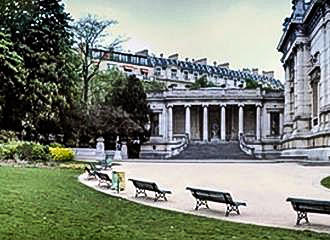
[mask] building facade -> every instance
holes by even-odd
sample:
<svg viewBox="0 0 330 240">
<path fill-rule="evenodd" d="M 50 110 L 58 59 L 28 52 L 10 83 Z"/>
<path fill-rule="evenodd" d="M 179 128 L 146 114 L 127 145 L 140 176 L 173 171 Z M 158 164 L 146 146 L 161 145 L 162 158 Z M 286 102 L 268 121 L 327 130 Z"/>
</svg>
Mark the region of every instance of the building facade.
<svg viewBox="0 0 330 240">
<path fill-rule="evenodd" d="M 150 56 L 146 50 L 133 54 L 129 53 L 109 52 L 98 50 L 94 50 L 91 58 L 102 58 L 101 69 L 107 69 L 115 67 L 129 75 L 134 74 L 143 81 L 157 81 L 162 82 L 168 90 L 148 94 L 148 102 L 153 113 L 151 117 L 150 125 L 152 135 L 149 142 L 143 145 L 141 151 L 141 158 L 162 158 L 169 157 L 181 150 L 183 145 L 193 142 L 215 144 L 220 144 L 228 142 L 239 142 L 242 135 L 250 147 L 254 147 L 256 155 L 278 152 L 280 148 L 281 138 L 283 131 L 283 124 L 284 102 L 283 86 L 279 80 L 274 79 L 273 72 L 265 72 L 258 74 L 258 69 L 238 71 L 231 70 L 228 63 L 219 65 L 207 65 L 207 59 L 195 60 L 179 60 L 179 56 L 175 54 L 166 58 L 162 54 L 160 57 Z M 195 81 L 202 77 L 206 78 L 208 82 L 211 82 L 213 87 L 190 90 L 189 88 Z M 255 88 L 249 87 L 249 83 L 255 83 Z"/>
<path fill-rule="evenodd" d="M 322 0 L 314 0 L 307 2 L 303 0 L 293 0 L 293 11 L 291 16 L 285 19 L 283 26 L 283 34 L 277 49 L 283 54 L 282 61 L 285 71 L 285 95 L 284 132 L 282 146 L 284 156 L 303 156 L 312 159 L 317 159 L 328 160 L 330 153 L 330 1 Z"/>
</svg>

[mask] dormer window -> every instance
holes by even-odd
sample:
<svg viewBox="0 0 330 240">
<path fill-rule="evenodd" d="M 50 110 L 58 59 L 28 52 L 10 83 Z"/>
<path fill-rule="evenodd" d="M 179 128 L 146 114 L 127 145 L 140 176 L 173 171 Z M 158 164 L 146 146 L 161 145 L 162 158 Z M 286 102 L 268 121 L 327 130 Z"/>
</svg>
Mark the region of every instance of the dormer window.
<svg viewBox="0 0 330 240">
<path fill-rule="evenodd" d="M 176 79 L 177 77 L 177 69 L 171 69 L 171 77 L 172 79 Z"/>
<path fill-rule="evenodd" d="M 159 67 L 158 66 L 155 70 L 155 76 L 161 76 L 161 68 Z"/>
<path fill-rule="evenodd" d="M 188 71 L 184 71 L 183 73 L 184 77 L 184 80 L 189 80 L 189 76 Z"/>
<path fill-rule="evenodd" d="M 198 73 L 194 73 L 194 80 L 197 80 L 198 78 Z"/>
<path fill-rule="evenodd" d="M 141 74 L 143 78 L 143 80 L 147 80 L 148 78 L 148 70 L 146 69 L 141 69 L 140 72 L 141 70 Z"/>
</svg>

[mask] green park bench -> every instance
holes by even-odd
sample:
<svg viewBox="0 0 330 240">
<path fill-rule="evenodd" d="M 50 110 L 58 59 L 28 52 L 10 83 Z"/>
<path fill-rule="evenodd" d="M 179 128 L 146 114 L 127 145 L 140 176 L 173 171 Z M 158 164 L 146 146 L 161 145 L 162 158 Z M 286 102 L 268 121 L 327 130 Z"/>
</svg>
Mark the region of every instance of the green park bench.
<svg viewBox="0 0 330 240">
<path fill-rule="evenodd" d="M 223 203 L 227 205 L 226 216 L 230 216 L 228 215 L 233 211 L 240 215 L 240 213 L 238 207 L 241 206 L 246 206 L 246 203 L 242 202 L 238 202 L 234 201 L 230 194 L 231 193 L 216 191 L 203 189 L 199 189 L 190 187 L 187 187 L 186 190 L 189 190 L 195 198 L 197 202 L 195 208 L 196 212 L 201 206 L 206 206 L 204 207 L 209 208 L 208 203 L 206 202 L 210 201 L 218 203 Z"/>
<path fill-rule="evenodd" d="M 296 225 L 300 225 L 300 220 L 305 220 L 307 224 L 309 222 L 307 214 L 307 213 L 328 214 L 330 214 L 330 201 L 314 200 L 309 199 L 293 198 L 288 198 L 287 201 L 291 203 L 293 208 L 297 213 L 297 220 Z"/>
<path fill-rule="evenodd" d="M 156 202 L 158 199 L 162 198 L 166 201 L 167 201 L 166 194 L 171 194 L 171 191 L 167 190 L 160 189 L 157 185 L 156 183 L 152 182 L 143 181 L 134 179 L 129 179 L 130 182 L 131 180 L 136 189 L 136 193 L 135 195 L 136 199 L 141 193 L 144 197 L 148 197 L 147 196 L 146 190 L 147 191 L 155 192 L 155 197 L 154 201 Z"/>
</svg>

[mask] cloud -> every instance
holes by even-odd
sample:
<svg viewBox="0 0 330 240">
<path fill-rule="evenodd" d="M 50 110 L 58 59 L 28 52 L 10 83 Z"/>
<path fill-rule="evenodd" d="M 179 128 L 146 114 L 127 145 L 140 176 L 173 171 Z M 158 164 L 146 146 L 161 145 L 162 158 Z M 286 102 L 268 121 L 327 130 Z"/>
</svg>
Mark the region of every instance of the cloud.
<svg viewBox="0 0 330 240">
<path fill-rule="evenodd" d="M 221 0 L 207 0 L 203 1 L 191 0 L 183 0 L 179 1 L 169 0 L 165 1 L 159 0 L 141 0 L 137 1 L 129 0 L 122 1 L 108 0 L 97 0 L 93 1 L 79 0 L 65 0 L 67 9 L 76 19 L 88 13 L 96 14 L 105 18 L 117 19 L 120 24 L 113 29 L 112 33 L 129 36 L 131 40 L 124 45 L 125 48 L 135 51 L 146 47 L 157 54 L 162 53 L 168 55 L 177 52 L 183 57 L 196 58 L 208 57 L 211 62 L 231 62 L 232 67 L 236 69 L 258 67 L 263 70 L 276 70 L 276 78 L 285 79 L 280 61 L 281 54 L 277 53 L 276 46 L 281 36 L 282 20 L 290 13 L 290 3 L 285 0 L 270 1 L 252 0 Z"/>
</svg>

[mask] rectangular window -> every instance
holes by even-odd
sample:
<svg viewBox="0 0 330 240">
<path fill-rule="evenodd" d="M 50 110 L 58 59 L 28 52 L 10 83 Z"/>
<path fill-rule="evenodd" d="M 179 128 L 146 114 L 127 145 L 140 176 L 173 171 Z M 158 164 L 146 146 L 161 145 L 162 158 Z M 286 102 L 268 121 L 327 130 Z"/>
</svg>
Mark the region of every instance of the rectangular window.
<svg viewBox="0 0 330 240">
<path fill-rule="evenodd" d="M 198 78 L 198 73 L 194 73 L 194 80 L 196 81 Z"/>
<path fill-rule="evenodd" d="M 147 60 L 144 58 L 140 58 L 140 64 L 143 65 L 147 65 Z"/>
<path fill-rule="evenodd" d="M 112 55 L 112 60 L 117 61 L 119 61 L 119 54 L 115 53 L 113 54 Z"/>
<path fill-rule="evenodd" d="M 135 56 L 131 56 L 131 63 L 133 64 L 137 64 L 138 62 L 137 61 L 137 57 Z"/>
<path fill-rule="evenodd" d="M 151 136 L 159 136 L 159 114 L 157 113 L 152 113 L 151 116 Z"/>
<path fill-rule="evenodd" d="M 188 71 L 184 71 L 184 80 L 189 80 L 189 78 Z"/>
<path fill-rule="evenodd" d="M 92 51 L 92 58 L 95 59 L 99 59 L 101 56 L 101 52 L 99 51 Z"/>
<path fill-rule="evenodd" d="M 311 80 L 312 98 L 312 126 L 317 126 L 319 123 L 319 84 L 320 80 L 321 72 L 319 68 L 318 68 L 314 70 L 311 75 Z"/>
<path fill-rule="evenodd" d="M 144 69 L 139 70 L 141 71 L 141 74 L 143 78 L 143 80 L 148 80 L 148 70 Z"/>
<path fill-rule="evenodd" d="M 123 62 L 128 62 L 128 56 L 126 55 L 120 55 L 120 61 Z"/>
<path fill-rule="evenodd" d="M 161 68 L 157 67 L 155 70 L 155 76 L 161 76 Z"/>
<path fill-rule="evenodd" d="M 271 132 L 271 136 L 279 136 L 280 134 L 280 117 L 278 112 L 271 112 L 270 115 L 270 124 Z"/>
<path fill-rule="evenodd" d="M 117 66 L 114 64 L 108 63 L 107 66 L 108 69 L 110 70 L 115 68 Z"/>
<path fill-rule="evenodd" d="M 173 79 L 177 79 L 177 69 L 171 69 L 171 78 Z"/>
</svg>

